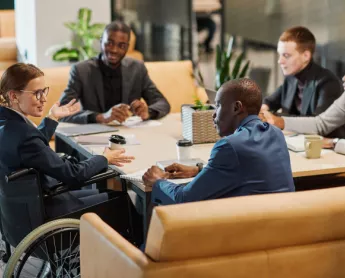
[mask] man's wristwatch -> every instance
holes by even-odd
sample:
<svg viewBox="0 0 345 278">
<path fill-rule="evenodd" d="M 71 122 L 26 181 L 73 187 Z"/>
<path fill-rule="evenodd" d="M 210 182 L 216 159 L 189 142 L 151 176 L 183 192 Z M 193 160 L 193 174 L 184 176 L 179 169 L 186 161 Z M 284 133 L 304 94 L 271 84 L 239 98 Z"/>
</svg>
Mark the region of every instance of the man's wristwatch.
<svg viewBox="0 0 345 278">
<path fill-rule="evenodd" d="M 203 167 L 203 163 L 197 163 L 196 165 L 198 168 L 198 173 L 200 173 L 202 171 Z"/>
<path fill-rule="evenodd" d="M 339 140 L 339 138 L 334 138 L 332 141 L 333 145 L 333 149 L 334 149 Z"/>
</svg>

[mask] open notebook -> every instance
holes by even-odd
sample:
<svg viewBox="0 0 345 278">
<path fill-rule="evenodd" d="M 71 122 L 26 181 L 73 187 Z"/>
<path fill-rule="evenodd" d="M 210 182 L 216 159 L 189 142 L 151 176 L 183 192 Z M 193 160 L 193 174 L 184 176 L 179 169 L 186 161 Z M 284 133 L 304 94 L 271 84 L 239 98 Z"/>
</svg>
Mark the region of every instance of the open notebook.
<svg viewBox="0 0 345 278">
<path fill-rule="evenodd" d="M 133 181 L 143 183 L 142 177 L 147 170 L 143 170 L 130 174 L 124 175 L 120 175 L 120 178 L 125 179 L 131 181 Z M 184 184 L 188 183 L 194 179 L 192 178 L 188 178 L 184 179 L 168 179 L 168 181 L 178 184 Z"/>
<path fill-rule="evenodd" d="M 202 160 L 198 158 L 190 158 L 192 159 L 180 160 L 171 160 L 159 161 L 156 163 L 158 167 L 164 170 L 165 167 L 170 165 L 174 163 L 179 163 L 185 165 L 191 166 L 195 166 L 198 163 L 203 163 L 205 168 L 206 164 L 205 161 Z M 127 180 L 139 182 L 143 183 L 142 177 L 147 170 L 142 170 L 131 174 L 125 175 L 120 175 L 120 178 L 126 179 Z M 183 179 L 168 179 L 168 181 L 178 184 L 184 184 L 188 183 L 194 179 L 192 178 L 187 178 Z"/>
</svg>

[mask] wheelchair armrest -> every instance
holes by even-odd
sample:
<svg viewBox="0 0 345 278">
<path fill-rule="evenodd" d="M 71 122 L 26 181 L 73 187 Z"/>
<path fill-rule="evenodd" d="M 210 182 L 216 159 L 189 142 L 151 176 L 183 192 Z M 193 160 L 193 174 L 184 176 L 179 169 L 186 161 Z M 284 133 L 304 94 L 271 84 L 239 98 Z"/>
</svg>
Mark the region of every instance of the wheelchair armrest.
<svg viewBox="0 0 345 278">
<path fill-rule="evenodd" d="M 89 185 L 95 183 L 112 178 L 119 176 L 119 173 L 110 168 L 109 168 L 104 172 L 102 172 L 92 177 L 88 180 L 83 183 L 83 185 Z"/>
<path fill-rule="evenodd" d="M 14 172 L 7 176 L 7 181 L 13 181 L 17 179 L 32 173 L 36 173 L 37 175 L 37 171 L 35 169 L 31 168 L 23 168 L 25 169 L 21 169 Z"/>
<path fill-rule="evenodd" d="M 80 186 L 77 187 L 81 187 L 99 182 L 105 180 L 118 176 L 119 174 L 109 167 L 105 172 L 102 172 L 92 177 L 88 180 L 78 185 Z M 61 182 L 49 188 L 48 192 L 48 196 L 52 197 L 57 195 L 68 191 L 72 189 L 71 187 Z"/>
</svg>

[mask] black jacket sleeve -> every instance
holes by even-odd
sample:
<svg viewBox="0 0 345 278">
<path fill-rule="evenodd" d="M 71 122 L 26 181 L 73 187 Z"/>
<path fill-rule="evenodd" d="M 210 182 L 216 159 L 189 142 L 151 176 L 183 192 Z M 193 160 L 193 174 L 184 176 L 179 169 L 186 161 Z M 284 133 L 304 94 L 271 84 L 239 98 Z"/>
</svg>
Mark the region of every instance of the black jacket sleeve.
<svg viewBox="0 0 345 278">
<path fill-rule="evenodd" d="M 70 71 L 70 75 L 67 87 L 63 93 L 60 99 L 60 101 L 61 105 L 65 105 L 73 99 L 80 101 L 83 90 L 82 82 L 81 82 L 79 74 L 77 67 L 73 64 Z M 87 124 L 88 122 L 88 116 L 95 113 L 95 112 L 87 110 L 83 110 L 81 107 L 81 111 L 71 116 L 70 116 L 60 119 L 61 122 L 68 122 L 80 124 Z"/>
<path fill-rule="evenodd" d="M 283 85 L 282 85 L 271 95 L 264 98 L 263 103 L 264 104 L 268 105 L 270 110 L 275 112 L 281 108 L 281 101 L 283 89 Z"/>
<path fill-rule="evenodd" d="M 73 164 L 67 160 L 63 160 L 48 146 L 44 143 L 38 130 L 33 132 L 32 132 L 25 137 L 19 146 L 18 149 L 20 156 L 22 167 L 33 168 L 68 185 L 75 185 L 87 180 L 93 176 L 106 169 L 108 165 L 105 157 L 97 155 L 89 159 L 76 164 Z"/>
</svg>

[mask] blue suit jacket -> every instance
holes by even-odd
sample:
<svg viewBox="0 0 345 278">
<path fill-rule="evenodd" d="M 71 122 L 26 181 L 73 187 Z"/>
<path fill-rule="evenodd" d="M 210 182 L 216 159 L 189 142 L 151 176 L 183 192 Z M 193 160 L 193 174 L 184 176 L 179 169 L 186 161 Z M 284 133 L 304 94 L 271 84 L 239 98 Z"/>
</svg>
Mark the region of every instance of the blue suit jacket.
<svg viewBox="0 0 345 278">
<path fill-rule="evenodd" d="M 41 180 L 43 188 L 48 188 L 60 181 L 68 185 L 77 185 L 107 168 L 108 164 L 106 158 L 102 156 L 95 156 L 77 164 L 73 164 L 66 160 L 62 160 L 49 146 L 49 141 L 54 133 L 58 123 L 46 117 L 37 128 L 27 119 L 14 111 L 5 107 L 0 107 L 0 162 L 1 172 L 7 175 L 14 171 L 24 168 L 36 168 L 41 174 Z M 60 199 L 64 210 L 71 211 L 79 207 L 82 203 L 70 194 L 66 193 L 55 197 Z M 59 206 L 54 210 L 59 211 Z M 53 210 L 52 214 L 56 214 Z"/>
<path fill-rule="evenodd" d="M 187 185 L 179 185 L 163 180 L 159 180 L 153 185 L 152 198 L 153 202 L 163 204 L 171 204 L 246 195 L 269 193 L 295 191 L 288 150 L 283 134 L 278 128 L 263 122 L 255 115 L 250 115 L 242 121 L 239 128 L 231 135 L 223 138 L 216 143 L 213 148 L 207 166 Z"/>
</svg>

